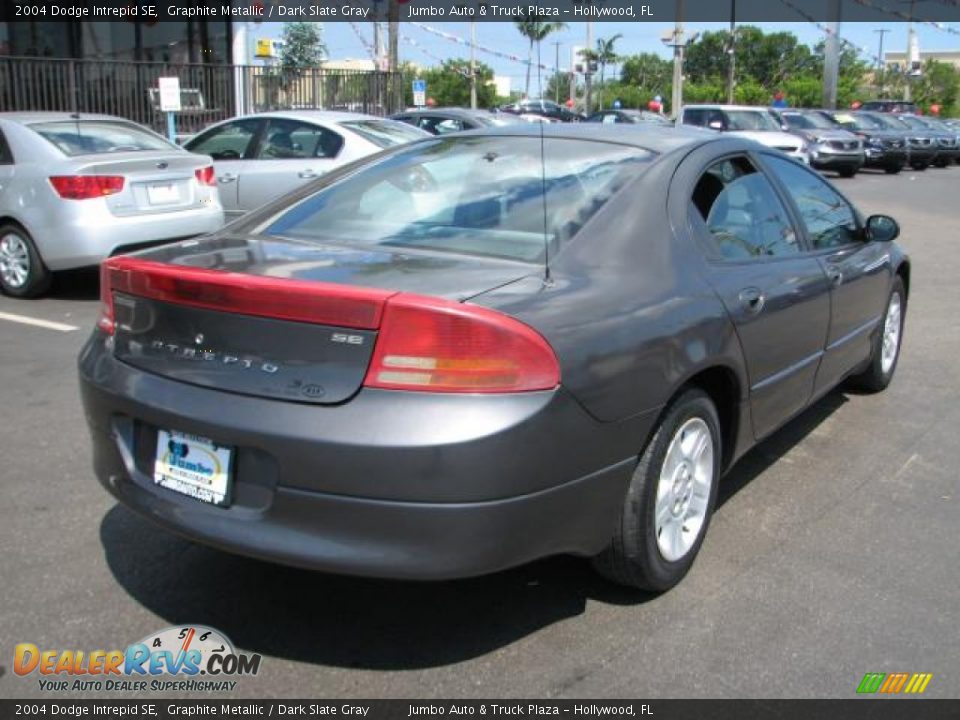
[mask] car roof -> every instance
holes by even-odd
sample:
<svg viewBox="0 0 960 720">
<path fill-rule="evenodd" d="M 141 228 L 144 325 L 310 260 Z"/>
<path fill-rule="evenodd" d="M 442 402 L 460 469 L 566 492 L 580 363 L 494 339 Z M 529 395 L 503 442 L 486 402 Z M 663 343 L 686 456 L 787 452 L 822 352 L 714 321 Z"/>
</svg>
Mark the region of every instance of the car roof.
<svg viewBox="0 0 960 720">
<path fill-rule="evenodd" d="M 228 119 L 228 121 L 243 119 L 271 118 L 301 120 L 317 122 L 338 123 L 349 121 L 376 120 L 386 120 L 390 119 L 363 113 L 345 111 L 305 110 L 282 110 L 253 113 Z"/>
<path fill-rule="evenodd" d="M 39 122 L 48 122 L 67 121 L 71 122 L 96 120 L 103 121 L 120 121 L 135 124 L 135 122 L 121 117 L 102 114 L 34 111 L 19 111 L 15 112 L 0 112 L 0 119 L 8 120 L 22 124 L 27 124 Z"/>
<path fill-rule="evenodd" d="M 741 110 L 757 112 L 766 112 L 770 109 L 765 106 L 733 105 L 723 104 L 689 104 L 683 106 L 683 110 L 690 109 L 708 109 L 731 110 L 741 111 Z"/>
<path fill-rule="evenodd" d="M 510 136 L 538 137 L 553 138 L 566 138 L 590 141 L 609 142 L 641 148 L 664 154 L 684 147 L 693 147 L 721 138 L 718 134 L 697 128 L 677 127 L 670 125 L 644 124 L 619 124 L 615 127 L 598 123 L 555 123 L 549 124 L 529 123 L 488 128 L 468 132 L 463 135 Z"/>
</svg>

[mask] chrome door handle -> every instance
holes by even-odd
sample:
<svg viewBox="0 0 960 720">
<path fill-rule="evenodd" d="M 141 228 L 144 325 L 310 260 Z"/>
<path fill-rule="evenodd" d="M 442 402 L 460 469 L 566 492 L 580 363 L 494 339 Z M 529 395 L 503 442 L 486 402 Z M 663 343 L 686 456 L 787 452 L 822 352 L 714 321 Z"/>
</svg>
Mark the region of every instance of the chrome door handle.
<svg viewBox="0 0 960 720">
<path fill-rule="evenodd" d="M 836 287 L 841 285 L 843 281 L 843 273 L 838 267 L 832 266 L 828 266 L 827 271 L 828 278 L 829 278 L 832 285 Z"/>
<path fill-rule="evenodd" d="M 765 295 L 757 288 L 746 288 L 740 291 L 738 298 L 741 305 L 747 313 L 754 315 L 759 314 L 763 309 L 765 305 Z"/>
<path fill-rule="evenodd" d="M 225 173 L 216 177 L 219 183 L 224 184 L 234 182 L 237 178 L 237 176 L 231 173 Z"/>
<path fill-rule="evenodd" d="M 315 178 L 318 176 L 316 172 L 312 170 L 303 170 L 298 173 L 299 178 L 308 179 Z"/>
</svg>

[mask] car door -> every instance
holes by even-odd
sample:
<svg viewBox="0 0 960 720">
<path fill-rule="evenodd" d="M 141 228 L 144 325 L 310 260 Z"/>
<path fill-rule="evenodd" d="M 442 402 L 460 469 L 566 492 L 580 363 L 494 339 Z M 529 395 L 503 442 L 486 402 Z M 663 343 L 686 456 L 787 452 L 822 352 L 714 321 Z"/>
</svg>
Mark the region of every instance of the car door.
<svg viewBox="0 0 960 720">
<path fill-rule="evenodd" d="M 880 324 L 885 308 L 892 269 L 888 244 L 867 242 L 860 218 L 849 202 L 818 174 L 790 160 L 765 153 L 762 159 L 796 206 L 811 252 L 822 266 L 831 283 L 831 320 L 824 355 L 816 381 L 815 394 L 825 393 L 854 368 L 868 358 L 871 352 L 873 332 Z"/>
<path fill-rule="evenodd" d="M 723 303 L 735 327 L 746 363 L 753 428 L 757 440 L 767 435 L 809 404 L 829 325 L 829 285 L 819 259 L 808 254 L 788 208 L 753 156 L 741 154 L 705 162 L 690 192 L 689 212 L 691 229 L 706 254 L 706 278 Z"/>
<path fill-rule="evenodd" d="M 213 157 L 219 197 L 228 220 L 242 214 L 239 204 L 238 181 L 243 171 L 250 162 L 265 122 L 261 119 L 250 118 L 232 121 L 213 127 L 190 140 L 184 147 L 191 152 Z"/>
<path fill-rule="evenodd" d="M 270 118 L 255 153 L 255 158 L 245 166 L 238 182 L 238 205 L 241 211 L 246 212 L 261 206 L 323 175 L 340 164 L 337 159 L 343 149 L 344 139 L 340 134 L 320 125 L 304 121 L 284 118 Z"/>
</svg>

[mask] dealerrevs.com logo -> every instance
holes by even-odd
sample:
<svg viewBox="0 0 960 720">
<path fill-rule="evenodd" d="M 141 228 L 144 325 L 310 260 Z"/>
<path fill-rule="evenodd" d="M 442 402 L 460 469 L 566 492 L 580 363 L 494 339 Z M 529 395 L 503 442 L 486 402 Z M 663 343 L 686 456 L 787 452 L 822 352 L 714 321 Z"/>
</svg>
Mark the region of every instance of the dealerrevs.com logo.
<svg viewBox="0 0 960 720">
<path fill-rule="evenodd" d="M 36 675 L 40 690 L 54 692 L 77 691 L 113 691 L 139 693 L 147 691 L 232 692 L 238 683 L 237 677 L 258 675 L 262 655 L 237 652 L 229 639 L 222 633 L 212 628 L 198 625 L 171 627 L 150 635 L 122 650 L 77 650 L 41 649 L 34 643 L 20 643 L 15 646 L 13 667 L 16 675 L 26 677 Z"/>
</svg>

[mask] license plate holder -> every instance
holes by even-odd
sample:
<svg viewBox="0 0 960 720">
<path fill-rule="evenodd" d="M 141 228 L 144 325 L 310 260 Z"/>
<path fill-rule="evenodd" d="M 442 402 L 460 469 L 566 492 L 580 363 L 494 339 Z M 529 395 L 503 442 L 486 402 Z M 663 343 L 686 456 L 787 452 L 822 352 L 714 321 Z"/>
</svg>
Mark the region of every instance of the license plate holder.
<svg viewBox="0 0 960 720">
<path fill-rule="evenodd" d="M 178 431 L 159 429 L 157 433 L 157 445 L 154 462 L 153 479 L 155 484 L 206 504 L 223 507 L 228 506 L 232 499 L 232 466 L 235 452 L 234 448 L 219 445 L 206 438 Z"/>
<path fill-rule="evenodd" d="M 177 184 L 173 183 L 155 183 L 147 186 L 147 196 L 151 205 L 165 205 L 174 204 L 180 202 L 180 193 Z"/>
</svg>

